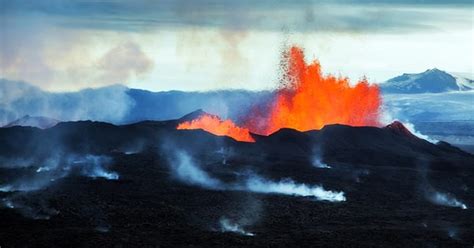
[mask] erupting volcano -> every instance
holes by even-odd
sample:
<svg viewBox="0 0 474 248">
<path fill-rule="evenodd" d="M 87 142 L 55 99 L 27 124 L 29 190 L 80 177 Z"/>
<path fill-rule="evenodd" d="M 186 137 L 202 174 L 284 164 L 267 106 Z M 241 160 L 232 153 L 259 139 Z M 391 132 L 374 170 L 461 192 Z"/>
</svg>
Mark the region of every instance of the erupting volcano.
<svg viewBox="0 0 474 248">
<path fill-rule="evenodd" d="M 177 129 L 196 129 L 200 128 L 215 134 L 229 136 L 241 141 L 254 141 L 248 131 L 266 136 L 282 128 L 291 128 L 301 131 L 320 129 L 329 124 L 342 124 L 354 126 L 379 126 L 381 98 L 378 86 L 369 84 L 366 79 L 362 79 L 353 86 L 350 85 L 348 78 L 329 75 L 323 75 L 319 62 L 315 60 L 309 64 L 305 63 L 303 49 L 294 46 L 284 53 L 283 62 L 285 68 L 283 77 L 272 101 L 268 106 L 255 106 L 255 110 L 246 115 L 243 127 L 238 127 L 230 120 L 221 121 L 217 116 L 202 116 L 190 122 L 181 123 Z"/>
</svg>

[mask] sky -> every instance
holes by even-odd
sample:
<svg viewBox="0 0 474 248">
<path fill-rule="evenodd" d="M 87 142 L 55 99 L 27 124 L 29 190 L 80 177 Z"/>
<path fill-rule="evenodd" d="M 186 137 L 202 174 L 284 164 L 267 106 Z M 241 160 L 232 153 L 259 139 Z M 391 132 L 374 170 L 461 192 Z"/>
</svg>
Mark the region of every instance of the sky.
<svg viewBox="0 0 474 248">
<path fill-rule="evenodd" d="M 41 0 L 0 0 L 0 78 L 27 82 L 49 91 L 68 91 L 118 84 L 155 91 L 174 90 L 200 91 L 223 89 L 245 89 L 254 90 L 269 89 L 279 84 L 281 52 L 291 45 L 298 45 L 304 49 L 307 61 L 319 60 L 324 72 L 349 77 L 353 83 L 364 76 L 371 82 L 378 83 L 403 73 L 416 73 L 435 67 L 445 71 L 474 74 L 474 4 L 472 0 L 403 0 L 389 1 L 385 0 L 291 1 L 247 0 L 243 1 L 229 0 L 214 1 L 190 0 L 139 0 L 135 1 L 117 0 Z"/>
</svg>

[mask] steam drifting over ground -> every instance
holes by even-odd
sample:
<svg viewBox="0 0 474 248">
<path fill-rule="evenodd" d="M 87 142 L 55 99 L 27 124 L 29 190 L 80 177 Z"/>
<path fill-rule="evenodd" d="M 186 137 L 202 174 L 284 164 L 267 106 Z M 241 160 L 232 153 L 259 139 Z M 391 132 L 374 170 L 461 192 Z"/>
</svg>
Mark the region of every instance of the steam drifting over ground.
<svg viewBox="0 0 474 248">
<path fill-rule="evenodd" d="M 255 234 L 250 232 L 245 231 L 242 226 L 238 225 L 240 224 L 235 223 L 224 217 L 222 218 L 221 218 L 219 223 L 220 223 L 221 230 L 224 232 L 232 232 L 246 236 L 255 236 Z"/>
<path fill-rule="evenodd" d="M 433 192 L 429 197 L 430 200 L 434 203 L 440 205 L 451 207 L 457 207 L 463 209 L 467 209 L 467 205 L 463 203 L 454 197 L 448 194 L 443 193 L 439 192 Z"/>
<path fill-rule="evenodd" d="M 182 151 L 175 152 L 174 158 L 170 161 L 172 173 L 180 180 L 185 183 L 196 185 L 206 188 L 213 189 L 219 189 L 223 187 L 223 183 L 217 179 L 213 178 L 209 175 L 197 165 L 187 153 Z"/>
<path fill-rule="evenodd" d="M 428 169 L 429 163 L 426 161 L 419 161 L 419 165 L 421 169 L 420 172 L 422 177 L 421 184 L 425 197 L 428 201 L 434 204 L 443 206 L 460 208 L 462 209 L 466 209 L 469 207 L 464 203 L 458 199 L 452 194 L 447 192 L 445 193 L 438 190 L 431 184 L 429 183 L 428 178 Z"/>
<path fill-rule="evenodd" d="M 116 172 L 110 171 L 106 168 L 111 162 L 110 157 L 91 155 L 63 154 L 57 153 L 40 162 L 32 162 L 25 168 L 34 170 L 34 173 L 29 173 L 27 177 L 13 178 L 8 182 L 0 185 L 0 191 L 6 192 L 15 191 L 30 191 L 42 189 L 56 180 L 70 175 L 90 177 L 93 178 L 103 178 L 109 180 L 116 180 L 120 177 Z"/>
<path fill-rule="evenodd" d="M 56 209 L 50 207 L 47 199 L 33 197 L 36 192 L 51 186 L 59 179 L 71 176 L 78 176 L 94 178 L 102 178 L 108 180 L 117 180 L 119 177 L 118 173 L 108 170 L 108 166 L 112 163 L 112 159 L 106 156 L 101 156 L 88 154 L 84 155 L 74 154 L 65 154 L 58 152 L 41 161 L 34 161 L 34 158 L 20 160 L 29 162 L 26 164 L 21 162 L 20 167 L 12 167 L 13 164 L 8 162 L 8 158 L 0 160 L 6 163 L 7 166 L 1 165 L 0 168 L 6 168 L 10 170 L 22 170 L 25 175 L 9 179 L 4 183 L 0 185 L 0 192 L 9 193 L 7 196 L 1 199 L 0 204 L 4 207 L 10 209 L 14 209 L 23 216 L 33 219 L 47 219 L 59 213 Z M 12 162 L 17 162 L 17 159 Z"/>
<path fill-rule="evenodd" d="M 295 182 L 289 178 L 278 181 L 272 181 L 259 176 L 253 173 L 244 173 L 244 178 L 239 180 L 237 183 L 227 184 L 218 179 L 214 178 L 201 168 L 194 162 L 189 154 L 183 151 L 177 151 L 175 154 L 174 159 L 169 162 L 174 176 L 182 182 L 210 189 L 248 191 L 258 193 L 268 193 L 288 195 L 308 197 L 313 197 L 318 200 L 336 202 L 345 201 L 346 199 L 343 192 L 330 191 L 326 190 L 321 186 L 313 186 Z"/>
<path fill-rule="evenodd" d="M 315 157 L 312 162 L 313 166 L 317 168 L 328 169 L 332 167 L 328 165 L 322 161 L 319 157 Z"/>
<path fill-rule="evenodd" d="M 246 189 L 253 192 L 264 193 L 275 193 L 280 194 L 310 197 L 314 197 L 318 200 L 321 200 L 335 202 L 345 201 L 346 199 L 343 192 L 326 191 L 323 187 L 319 186 L 309 186 L 305 184 L 299 184 L 290 179 L 286 179 L 276 182 L 267 180 L 257 176 L 253 176 L 246 180 Z"/>
</svg>

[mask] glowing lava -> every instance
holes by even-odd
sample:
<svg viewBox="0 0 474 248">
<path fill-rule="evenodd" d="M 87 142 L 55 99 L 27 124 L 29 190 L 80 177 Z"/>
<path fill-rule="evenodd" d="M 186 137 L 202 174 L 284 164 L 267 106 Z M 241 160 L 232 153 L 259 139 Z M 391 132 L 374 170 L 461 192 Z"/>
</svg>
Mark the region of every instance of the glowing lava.
<svg viewBox="0 0 474 248">
<path fill-rule="evenodd" d="M 381 99 L 379 88 L 375 85 L 371 85 L 364 79 L 351 86 L 348 78 L 336 77 L 331 75 L 323 76 L 318 60 L 308 64 L 304 60 L 303 50 L 297 47 L 291 47 L 284 55 L 285 73 L 282 78 L 281 85 L 275 93 L 274 100 L 267 106 L 254 106 L 244 121 L 243 127 L 239 127 L 230 120 L 222 121 L 219 117 L 211 115 L 202 115 L 194 120 L 181 123 L 176 129 L 201 129 L 217 135 L 224 135 L 229 136 L 239 141 L 255 142 L 250 132 L 264 135 L 268 135 L 282 128 L 291 128 L 301 131 L 320 129 L 329 124 L 343 124 L 353 126 L 379 126 Z"/>
<path fill-rule="evenodd" d="M 328 124 L 343 124 L 353 126 L 379 126 L 379 111 L 381 104 L 381 98 L 378 86 L 369 84 L 364 78 L 354 86 L 350 86 L 348 78 L 337 78 L 331 75 L 323 76 L 319 62 L 315 61 L 309 64 L 305 63 L 303 51 L 297 47 L 291 47 L 284 57 L 286 63 L 285 74 L 282 80 L 282 86 L 277 90 L 275 98 L 271 104 L 267 116 L 263 117 L 257 112 L 250 114 L 246 122 L 246 127 L 253 132 L 266 135 L 270 134 L 282 128 L 291 128 L 301 131 L 319 129 Z"/>
<path fill-rule="evenodd" d="M 248 129 L 239 127 L 235 125 L 232 121 L 228 119 L 223 121 L 217 116 L 208 114 L 204 114 L 191 121 L 187 121 L 179 124 L 177 129 L 202 129 L 213 134 L 221 136 L 228 136 L 233 138 L 238 141 L 251 142 L 255 142 Z"/>
</svg>

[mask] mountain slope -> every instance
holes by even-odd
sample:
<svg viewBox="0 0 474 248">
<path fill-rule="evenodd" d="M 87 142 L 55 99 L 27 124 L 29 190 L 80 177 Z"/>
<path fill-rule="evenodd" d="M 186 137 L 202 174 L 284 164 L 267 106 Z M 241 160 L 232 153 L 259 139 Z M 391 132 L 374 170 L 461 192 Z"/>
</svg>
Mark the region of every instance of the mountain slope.
<svg viewBox="0 0 474 248">
<path fill-rule="evenodd" d="M 63 122 L 51 128 L 45 130 L 23 127 L 0 128 L 0 139 L 4 144 L 0 150 L 0 157 L 8 157 L 35 152 L 37 157 L 44 157 L 51 153 L 51 147 L 61 147 L 63 151 L 78 153 L 106 153 L 112 151 L 119 151 L 136 143 L 141 143 L 143 147 L 158 147 L 162 144 L 169 143 L 197 152 L 205 152 L 211 150 L 218 150 L 223 145 L 230 146 L 241 153 L 253 156 L 267 155 L 285 158 L 310 156 L 313 152 L 313 146 L 318 146 L 324 151 L 322 155 L 327 155 L 327 159 L 335 162 L 360 163 L 376 165 L 382 164 L 389 165 L 414 167 L 420 156 L 434 160 L 450 161 L 455 164 L 471 160 L 474 164 L 474 157 L 457 149 L 453 149 L 433 144 L 406 133 L 399 123 L 394 123 L 386 128 L 366 127 L 354 127 L 342 125 L 329 125 L 318 131 L 300 132 L 290 129 L 282 129 L 269 136 L 263 136 L 255 135 L 256 143 L 237 142 L 229 137 L 216 136 L 201 130 L 176 130 L 176 126 L 183 119 L 167 121 L 148 121 L 127 125 L 118 126 L 107 123 L 86 121 L 76 122 Z M 22 137 L 23 143 L 18 144 L 17 137 Z"/>
<path fill-rule="evenodd" d="M 446 144 L 435 145 L 413 136 L 398 122 L 384 128 L 329 125 L 318 131 L 299 132 L 291 129 L 282 129 L 269 136 L 256 136 L 257 143 L 238 142 L 228 137 L 216 136 L 201 130 L 175 130 L 178 120 L 163 121 L 148 121 L 122 126 L 90 121 L 64 122 L 45 130 L 28 127 L 0 128 L 0 241 L 7 247 L 30 247 L 39 244 L 49 247 L 94 247 L 98 244 L 122 247 L 380 247 L 470 247 L 474 241 L 473 219 L 474 157 Z M 316 194 L 344 193 L 345 201 L 322 201 L 307 193 Z M 327 163 L 327 167 L 322 168 L 315 165 L 315 154 L 320 156 L 316 163 Z M 203 112 L 198 111 L 182 119 L 190 118 Z M 116 178 L 103 177 L 115 172 Z"/>
<path fill-rule="evenodd" d="M 6 125 L 26 115 L 35 116 L 43 116 L 54 119 L 67 121 L 88 120 L 97 120 L 116 123 L 121 121 L 127 115 L 134 104 L 133 99 L 127 95 L 128 88 L 120 85 L 115 85 L 99 88 L 89 89 L 85 89 L 75 92 L 48 92 L 23 82 L 0 79 L 0 126 Z"/>
<path fill-rule="evenodd" d="M 255 109 L 254 106 L 267 106 L 273 96 L 273 91 L 224 90 L 208 92 L 186 92 L 180 91 L 154 92 L 137 89 L 132 89 L 118 85 L 100 88 L 82 90 L 77 92 L 55 93 L 47 92 L 23 82 L 11 81 L 0 79 L 0 126 L 6 125 L 27 115 L 34 116 L 41 116 L 64 121 L 92 120 L 120 124 L 132 123 L 147 120 L 166 120 L 178 118 L 196 109 L 201 109 L 224 118 L 229 118 L 237 122 L 250 111 L 256 111 L 265 112 L 265 109 Z M 463 130 L 449 123 L 455 121 L 474 121 L 474 90 L 466 91 L 472 87 L 473 83 L 468 75 L 454 74 L 456 79 L 456 88 L 464 90 L 437 93 L 407 94 L 392 94 L 385 92 L 383 96 L 384 112 L 388 113 L 391 118 L 413 123 L 426 122 L 443 122 L 444 129 L 450 125 L 451 130 L 463 135 Z M 415 126 L 416 130 L 425 133 L 432 130 L 425 130 L 423 126 Z M 438 135 L 438 139 L 446 140 Z"/>
<path fill-rule="evenodd" d="M 421 73 L 409 74 L 406 73 L 388 80 L 380 85 L 383 93 L 397 93 L 406 94 L 429 93 L 438 93 L 452 91 L 473 90 L 472 80 L 462 77 L 456 77 L 444 71 L 434 68 Z"/>
<path fill-rule="evenodd" d="M 41 129 L 45 129 L 50 128 L 54 126 L 59 123 L 59 121 L 51 118 L 40 116 L 32 116 L 26 115 L 21 118 L 14 121 L 4 126 L 5 127 L 21 126 L 28 127 L 36 127 Z"/>
<path fill-rule="evenodd" d="M 460 90 L 473 90 L 474 88 L 474 81 L 472 75 L 461 73 L 449 73 L 452 75 L 456 78 L 456 83 L 457 83 Z"/>
<path fill-rule="evenodd" d="M 189 92 L 177 91 L 155 92 L 137 89 L 131 89 L 121 85 L 114 85 L 100 88 L 86 89 L 75 92 L 47 92 L 23 82 L 0 79 L 0 126 L 6 125 L 26 115 L 35 116 L 43 116 L 55 119 L 67 121 L 89 120 L 109 122 L 117 124 L 131 123 L 146 120 L 165 120 L 178 118 L 198 108 L 202 109 L 225 118 L 231 118 L 235 119 L 244 114 L 257 102 L 267 101 L 272 95 L 271 91 L 224 90 L 204 92 Z"/>
</svg>

